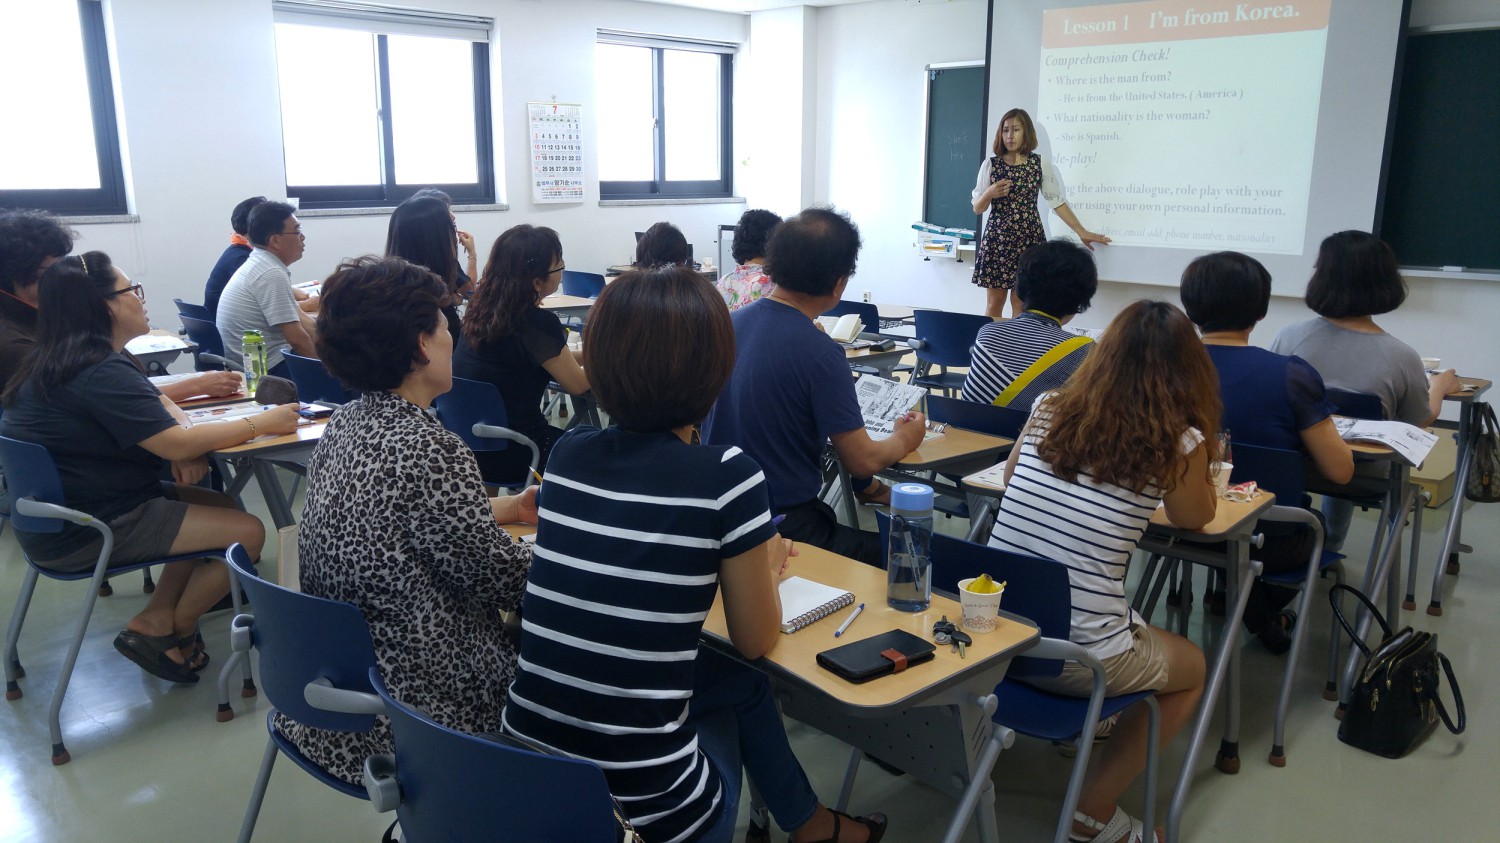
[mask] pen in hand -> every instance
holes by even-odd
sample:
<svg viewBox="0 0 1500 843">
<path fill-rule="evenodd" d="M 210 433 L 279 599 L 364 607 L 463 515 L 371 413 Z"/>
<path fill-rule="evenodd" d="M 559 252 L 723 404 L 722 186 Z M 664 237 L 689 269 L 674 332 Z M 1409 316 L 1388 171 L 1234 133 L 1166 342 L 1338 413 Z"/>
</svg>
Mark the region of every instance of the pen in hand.
<svg viewBox="0 0 1500 843">
<path fill-rule="evenodd" d="M 865 603 L 860 603 L 834 634 L 834 637 L 840 637 L 849 627 L 865 608 Z"/>
</svg>

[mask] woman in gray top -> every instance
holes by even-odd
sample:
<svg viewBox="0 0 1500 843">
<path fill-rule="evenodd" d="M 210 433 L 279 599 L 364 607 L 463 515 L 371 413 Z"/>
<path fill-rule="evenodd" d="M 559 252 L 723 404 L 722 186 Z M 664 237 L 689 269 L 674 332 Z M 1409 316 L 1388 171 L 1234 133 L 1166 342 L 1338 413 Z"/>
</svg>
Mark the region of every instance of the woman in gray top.
<svg viewBox="0 0 1500 843">
<path fill-rule="evenodd" d="M 1426 376 L 1418 352 L 1378 327 L 1372 316 L 1393 312 L 1404 302 L 1407 292 L 1395 255 L 1387 244 L 1370 233 L 1350 230 L 1336 233 L 1324 239 L 1304 299 L 1318 317 L 1285 327 L 1273 340 L 1270 350 L 1278 354 L 1298 356 L 1317 369 L 1327 387 L 1373 394 L 1380 398 L 1385 416 L 1425 428 L 1437 418 L 1444 396 L 1461 387 L 1452 369 Z M 1352 514 L 1352 503 L 1325 498 L 1323 510 L 1328 522 L 1326 547 L 1331 550 L 1341 549 Z M 1384 466 L 1369 466 L 1383 472 Z"/>
</svg>

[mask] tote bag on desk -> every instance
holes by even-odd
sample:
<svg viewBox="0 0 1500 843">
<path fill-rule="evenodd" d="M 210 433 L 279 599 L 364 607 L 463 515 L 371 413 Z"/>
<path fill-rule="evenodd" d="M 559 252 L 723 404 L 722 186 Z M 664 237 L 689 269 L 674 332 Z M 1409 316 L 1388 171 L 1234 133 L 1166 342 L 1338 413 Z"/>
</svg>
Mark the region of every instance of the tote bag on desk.
<svg viewBox="0 0 1500 843">
<path fill-rule="evenodd" d="M 1403 758 L 1433 731 L 1439 718 L 1454 735 L 1464 732 L 1466 721 L 1464 703 L 1449 660 L 1437 650 L 1437 635 L 1408 627 L 1394 633 L 1382 614 L 1361 591 L 1342 584 L 1334 586 L 1329 595 L 1336 617 L 1366 659 L 1349 692 L 1349 702 L 1339 727 L 1338 739 L 1346 744 L 1389 758 Z M 1352 595 L 1364 604 L 1383 632 L 1382 641 L 1372 652 L 1343 614 L 1338 596 L 1341 591 Z M 1456 704 L 1457 724 L 1452 721 L 1437 692 L 1445 674 Z"/>
</svg>

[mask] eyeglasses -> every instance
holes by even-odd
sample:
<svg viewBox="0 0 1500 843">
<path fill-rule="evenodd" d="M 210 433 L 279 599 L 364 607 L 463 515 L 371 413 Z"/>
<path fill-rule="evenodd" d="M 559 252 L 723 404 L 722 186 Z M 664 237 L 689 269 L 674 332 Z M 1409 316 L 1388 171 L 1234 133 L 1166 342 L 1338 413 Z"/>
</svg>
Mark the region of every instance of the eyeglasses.
<svg viewBox="0 0 1500 843">
<path fill-rule="evenodd" d="M 143 285 L 139 284 L 133 284 L 131 286 L 105 294 L 104 298 L 108 299 L 122 294 L 129 293 L 133 295 L 142 302 L 145 302 L 146 298 Z"/>
<path fill-rule="evenodd" d="M 548 274 L 553 274 L 557 273 L 562 272 L 566 269 L 566 264 L 564 263 L 557 267 L 550 270 Z"/>
<path fill-rule="evenodd" d="M 274 233 L 285 236 L 296 236 L 301 237 L 305 236 L 302 231 L 299 225 L 291 231 L 284 231 L 286 230 Z"/>
</svg>

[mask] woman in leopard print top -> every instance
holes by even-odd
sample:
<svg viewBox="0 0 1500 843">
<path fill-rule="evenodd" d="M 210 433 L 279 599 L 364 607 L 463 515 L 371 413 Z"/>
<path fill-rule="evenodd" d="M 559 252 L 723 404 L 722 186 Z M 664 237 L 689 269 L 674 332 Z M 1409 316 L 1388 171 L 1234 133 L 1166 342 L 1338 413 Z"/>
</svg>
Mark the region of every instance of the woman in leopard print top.
<svg viewBox="0 0 1500 843">
<path fill-rule="evenodd" d="M 470 733 L 500 730 L 503 705 L 515 670 L 516 651 L 504 634 L 499 612 L 519 607 L 531 558 L 531 546 L 513 540 L 498 524 L 520 520 L 535 523 L 534 489 L 513 498 L 488 499 L 472 452 L 425 411 L 431 400 L 451 387 L 452 342 L 438 308 L 444 289 L 434 275 L 401 259 L 361 259 L 343 264 L 324 285 L 317 346 L 325 365 L 348 386 L 364 390 L 363 398 L 336 410 L 309 463 L 307 501 L 299 535 L 302 591 L 357 606 L 368 621 L 381 675 L 394 696 L 448 726 Z M 317 730 L 279 716 L 275 727 L 315 762 L 346 781 L 359 784 L 366 755 L 392 751 L 391 727 L 383 716 L 369 734 Z"/>
</svg>

